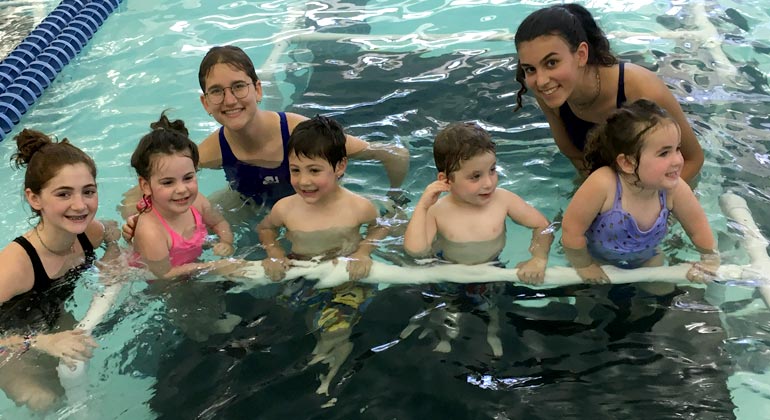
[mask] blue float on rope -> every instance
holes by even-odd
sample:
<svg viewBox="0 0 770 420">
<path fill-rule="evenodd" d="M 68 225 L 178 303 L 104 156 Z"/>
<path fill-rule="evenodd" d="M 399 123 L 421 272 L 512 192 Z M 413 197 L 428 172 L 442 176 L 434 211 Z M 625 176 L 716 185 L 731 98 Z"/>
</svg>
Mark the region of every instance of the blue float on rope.
<svg viewBox="0 0 770 420">
<path fill-rule="evenodd" d="M 9 133 L 60 72 L 85 46 L 109 15 L 117 9 L 122 0 L 63 0 L 0 64 L 0 142 Z"/>
</svg>

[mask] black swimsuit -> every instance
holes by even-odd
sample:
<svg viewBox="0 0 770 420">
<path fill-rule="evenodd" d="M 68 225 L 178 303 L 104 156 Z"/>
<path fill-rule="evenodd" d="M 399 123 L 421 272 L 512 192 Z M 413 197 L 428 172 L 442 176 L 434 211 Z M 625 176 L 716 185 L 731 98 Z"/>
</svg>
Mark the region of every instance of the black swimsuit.
<svg viewBox="0 0 770 420">
<path fill-rule="evenodd" d="M 49 330 L 56 324 L 64 304 L 73 294 L 75 287 L 74 279 L 93 264 L 96 256 L 92 245 L 86 234 L 82 232 L 77 238 L 85 254 L 85 261 L 78 266 L 71 269 L 61 277 L 54 279 L 49 278 L 37 252 L 30 242 L 22 236 L 13 239 L 26 251 L 32 264 L 34 273 L 34 284 L 31 290 L 15 297 L 0 305 L 0 331 L 6 332 L 15 329 L 23 332 Z"/>
<path fill-rule="evenodd" d="M 559 109 L 559 114 L 563 122 L 565 128 L 571 141 L 580 151 L 584 150 L 588 132 L 595 126 L 595 123 L 583 120 L 579 118 L 575 115 L 566 101 Z M 624 89 L 624 62 L 619 62 L 619 71 L 618 88 L 616 102 L 616 107 L 619 109 L 626 100 Z"/>
</svg>

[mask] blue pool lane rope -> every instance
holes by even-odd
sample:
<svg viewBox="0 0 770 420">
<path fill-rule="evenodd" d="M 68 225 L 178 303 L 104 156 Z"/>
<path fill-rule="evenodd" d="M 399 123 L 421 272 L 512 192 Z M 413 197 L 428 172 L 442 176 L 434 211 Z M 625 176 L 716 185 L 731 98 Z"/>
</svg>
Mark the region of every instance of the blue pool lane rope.
<svg viewBox="0 0 770 420">
<path fill-rule="evenodd" d="M 0 142 L 9 133 L 60 72 L 87 44 L 111 13 L 117 9 L 122 0 L 63 0 L 0 64 Z"/>
</svg>

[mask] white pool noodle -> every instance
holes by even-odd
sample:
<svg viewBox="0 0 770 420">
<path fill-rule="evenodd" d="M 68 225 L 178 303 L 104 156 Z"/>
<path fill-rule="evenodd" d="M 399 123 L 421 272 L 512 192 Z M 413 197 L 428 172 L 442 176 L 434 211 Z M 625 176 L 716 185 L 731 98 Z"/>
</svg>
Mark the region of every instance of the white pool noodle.
<svg viewBox="0 0 770 420">
<path fill-rule="evenodd" d="M 425 266 L 402 267 L 374 261 L 369 276 L 358 281 L 366 283 L 405 284 L 417 284 L 447 282 L 458 283 L 476 283 L 500 281 L 521 283 L 516 274 L 518 269 L 510 269 L 487 265 L 440 264 Z M 602 266 L 612 284 L 619 284 L 641 282 L 691 283 L 684 278 L 692 264 L 680 264 L 675 266 L 640 268 L 628 270 L 610 266 Z M 318 281 L 316 287 L 321 288 L 335 287 L 349 281 L 344 259 L 335 264 L 331 261 L 319 263 L 293 262 L 300 265 L 289 269 L 283 281 L 295 279 L 301 277 Z M 572 267 L 550 267 L 546 269 L 544 284 L 534 287 L 556 287 L 583 283 Z M 228 278 L 249 287 L 256 287 L 272 283 L 265 275 L 260 261 L 248 262 L 239 275 Z M 744 267 L 735 265 L 723 265 L 718 272 L 718 279 L 741 280 L 746 273 Z M 756 273 L 749 272 L 749 279 L 756 280 Z"/>
<path fill-rule="evenodd" d="M 88 396 L 88 382 L 87 367 L 85 362 L 78 361 L 75 368 L 71 369 L 61 362 L 58 365 L 57 370 L 61 384 L 65 390 L 65 394 L 70 405 L 81 403 L 87 400 Z M 76 328 L 83 329 L 90 335 L 93 329 L 102 321 L 104 317 L 112 308 L 119 293 L 122 288 L 123 284 L 119 283 L 105 287 L 103 292 L 94 296 L 87 312 Z"/>
<path fill-rule="evenodd" d="M 758 287 L 761 294 L 766 305 L 770 308 L 770 282 L 768 282 L 768 275 L 770 275 L 770 257 L 767 253 L 768 240 L 762 236 L 761 232 L 753 219 L 746 202 L 742 197 L 732 193 L 724 193 L 720 198 L 720 206 L 725 215 L 743 227 L 741 240 L 742 244 L 742 248 L 746 251 L 750 259 L 750 265 L 743 268 L 744 272 L 744 278 L 751 278 L 760 280 Z"/>
</svg>

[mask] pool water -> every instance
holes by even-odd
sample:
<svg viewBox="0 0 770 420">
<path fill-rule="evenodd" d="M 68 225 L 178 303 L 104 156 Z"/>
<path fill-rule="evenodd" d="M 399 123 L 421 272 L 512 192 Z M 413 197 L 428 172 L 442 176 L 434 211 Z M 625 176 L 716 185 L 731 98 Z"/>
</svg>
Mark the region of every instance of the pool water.
<svg viewBox="0 0 770 420">
<path fill-rule="evenodd" d="M 89 366 L 90 397 L 84 406 L 63 407 L 48 417 L 123 418 L 495 418 L 749 418 L 768 409 L 768 312 L 749 288 L 738 286 L 681 287 L 656 294 L 641 286 L 570 287 L 536 290 L 510 285 L 495 287 L 486 308 L 473 299 L 477 292 L 415 285 L 365 291 L 375 296 L 355 317 L 348 341 L 353 345 L 329 385 L 328 395 L 316 393 L 330 367 L 323 363 L 310 364 L 319 333 L 317 320 L 332 298 L 322 292 L 299 304 L 289 304 L 278 285 L 234 293 L 226 283 L 189 283 L 158 290 L 136 280 L 125 289 L 117 307 L 94 332 L 101 345 Z M 515 96 L 513 31 L 527 14 L 549 2 L 457 1 L 244 2 L 127 0 L 25 116 L 21 125 L 68 138 L 93 156 L 99 166 L 100 218 L 119 220 L 116 204 L 135 177 L 127 163 L 137 141 L 164 108 L 185 121 L 197 141 L 217 127 L 198 102 L 197 64 L 211 45 L 234 43 L 249 52 L 265 85 L 266 109 L 335 116 L 351 133 L 371 141 L 400 141 L 411 149 L 411 171 L 404 185 L 413 207 L 425 186 L 436 178 L 431 153 L 433 135 L 445 122 L 474 119 L 490 131 L 497 142 L 502 187 L 516 192 L 553 220 L 565 208 L 575 187 L 574 170 L 553 144 L 548 127 L 531 96 L 517 114 L 512 113 Z M 745 198 L 766 237 L 768 221 L 768 96 L 767 75 L 770 70 L 768 12 L 759 1 L 692 4 L 681 2 L 589 2 L 622 58 L 657 70 L 682 103 L 707 155 L 697 192 L 719 239 L 726 264 L 746 264 L 748 259 L 718 206 L 718 196 L 729 189 Z M 0 190 L 0 231 L 10 238 L 29 228 L 28 213 L 19 187 Z M 344 186 L 378 200 L 386 194 L 387 181 L 376 163 L 352 162 Z M 233 332 L 193 341 L 190 330 L 224 310 L 244 318 Z M 502 260 L 513 265 L 526 255 L 530 233 L 511 224 Z M 100 284 L 95 274 L 80 286 L 70 308 L 81 317 Z M 223 172 L 206 170 L 200 173 L 201 191 L 208 195 L 225 187 Z M 434 352 L 448 320 L 457 319 L 459 329 L 450 353 Z M 494 356 L 487 340 L 487 322 L 498 316 L 503 355 Z M 0 396 L 0 418 L 27 418 L 31 413 Z M 695 259 L 694 251 L 672 239 L 665 245 L 673 261 Z M 21 186 L 23 173 L 5 167 L 0 169 L 9 186 Z M 251 243 L 254 220 L 235 226 L 244 243 Z M 13 132 L 0 145 L 3 160 L 14 151 Z M 554 244 L 549 265 L 566 265 L 559 246 Z M 381 252 L 385 258 L 399 256 L 397 238 Z M 712 29 L 724 40 L 721 46 L 703 40 Z M 406 338 L 400 336 L 412 320 L 418 329 Z M 576 320 L 579 306 L 587 303 L 589 312 Z M 681 227 L 674 227 L 673 237 L 684 237 Z M 705 14 L 707 25 L 695 23 Z"/>
</svg>

